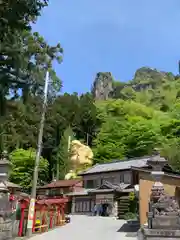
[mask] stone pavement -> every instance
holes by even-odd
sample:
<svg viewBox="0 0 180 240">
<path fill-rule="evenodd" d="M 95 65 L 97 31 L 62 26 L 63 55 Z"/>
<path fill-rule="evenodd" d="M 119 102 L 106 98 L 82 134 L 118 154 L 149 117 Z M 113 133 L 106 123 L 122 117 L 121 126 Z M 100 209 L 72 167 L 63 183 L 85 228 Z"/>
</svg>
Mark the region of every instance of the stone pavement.
<svg viewBox="0 0 180 240">
<path fill-rule="evenodd" d="M 71 223 L 68 224 L 62 227 L 57 228 L 51 231 L 32 237 L 31 240 L 85 240 L 134 240 L 137 238 L 135 237 L 126 237 L 126 232 L 120 230 L 120 229 L 125 222 L 125 221 L 121 220 L 117 220 L 110 218 L 101 217 L 83 216 L 77 216 L 77 215 L 71 217 Z"/>
</svg>

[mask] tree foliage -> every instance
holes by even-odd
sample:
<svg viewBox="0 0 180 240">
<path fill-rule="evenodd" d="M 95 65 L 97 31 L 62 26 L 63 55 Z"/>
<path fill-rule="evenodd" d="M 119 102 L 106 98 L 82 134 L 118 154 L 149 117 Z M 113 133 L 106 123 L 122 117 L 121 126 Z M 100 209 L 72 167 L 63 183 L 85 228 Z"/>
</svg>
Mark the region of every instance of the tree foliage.
<svg viewBox="0 0 180 240">
<path fill-rule="evenodd" d="M 30 189 L 32 185 L 32 179 L 35 162 L 36 152 L 34 149 L 30 149 L 26 150 L 22 149 L 17 149 L 12 152 L 10 156 L 11 161 L 12 165 L 12 168 L 10 176 L 10 180 L 15 183 L 19 185 L 26 191 L 30 190 Z M 47 160 L 42 157 L 40 159 L 39 166 L 39 170 L 38 185 L 44 185 L 48 180 L 48 170 L 49 164 Z"/>
<path fill-rule="evenodd" d="M 31 27 L 40 15 L 42 9 L 48 5 L 49 0 L 22 0 L 16 1 L 2 0 L 0 4 L 1 15 L 0 20 L 1 45 L 0 58 L 0 150 L 7 149 L 11 154 L 13 166 L 11 180 L 22 185 L 25 190 L 29 189 L 31 181 L 34 155 L 35 151 L 30 149 L 36 148 L 38 132 L 42 109 L 43 91 L 45 72 L 49 69 L 51 80 L 48 95 L 48 104 L 44 130 L 42 154 L 45 160 L 43 166 L 46 171 L 40 169 L 40 183 L 50 180 L 56 167 L 57 178 L 63 178 L 69 169 L 67 149 L 68 137 L 73 132 L 78 140 L 82 141 L 92 147 L 94 152 L 94 163 L 107 162 L 117 159 L 132 157 L 139 157 L 151 154 L 155 147 L 160 148 L 163 155 L 168 159 L 175 169 L 180 170 L 179 158 L 180 132 L 180 124 L 179 120 L 180 112 L 180 76 L 167 72 L 162 72 L 155 69 L 144 67 L 137 70 L 133 78 L 128 82 L 119 81 L 115 80 L 110 72 L 99 72 L 96 77 L 91 92 L 78 95 L 78 93 L 70 93 L 59 94 L 62 84 L 53 67 L 54 60 L 61 64 L 63 54 L 63 50 L 60 42 L 52 46 L 38 33 L 32 31 Z"/>
<path fill-rule="evenodd" d="M 59 146 L 58 146 L 56 151 L 55 158 L 56 166 L 55 164 L 56 174 L 56 179 L 58 180 L 60 179 L 64 179 L 66 174 L 71 170 L 71 166 L 70 157 L 69 159 L 70 155 L 69 154 L 71 141 L 74 139 L 74 134 L 71 128 L 69 126 L 64 132 L 61 138 L 61 140 Z"/>
<path fill-rule="evenodd" d="M 110 161 L 113 159 L 119 159 L 125 157 L 138 157 L 146 155 L 151 154 L 154 148 L 160 143 L 161 139 L 161 131 L 160 127 L 161 119 L 162 118 L 161 114 L 158 116 L 158 112 L 153 112 L 153 110 L 144 106 L 140 107 L 140 105 L 132 102 L 125 102 L 121 100 L 112 101 L 110 100 L 103 104 L 103 109 L 101 104 L 99 116 L 100 115 L 104 122 L 101 127 L 99 132 L 94 142 L 95 148 L 95 158 L 103 162 Z M 160 119 L 158 123 L 158 121 L 158 117 Z"/>
<path fill-rule="evenodd" d="M 180 141 L 179 122 L 179 116 L 180 112 L 179 103 L 179 96 L 180 80 L 179 76 L 175 76 L 171 73 L 161 72 L 155 69 L 145 68 L 141 68 L 136 71 L 134 79 L 126 83 L 114 81 L 113 88 L 114 88 L 112 97 L 116 99 L 109 99 L 106 101 L 101 101 L 96 103 L 98 116 L 97 116 L 101 123 L 101 126 L 94 142 L 95 162 L 106 162 L 115 159 L 134 157 L 139 157 L 152 154 L 153 149 L 157 147 L 160 149 L 162 154 L 168 159 L 170 163 L 176 170 L 180 170 L 179 159 L 179 153 L 178 149 Z"/>
</svg>

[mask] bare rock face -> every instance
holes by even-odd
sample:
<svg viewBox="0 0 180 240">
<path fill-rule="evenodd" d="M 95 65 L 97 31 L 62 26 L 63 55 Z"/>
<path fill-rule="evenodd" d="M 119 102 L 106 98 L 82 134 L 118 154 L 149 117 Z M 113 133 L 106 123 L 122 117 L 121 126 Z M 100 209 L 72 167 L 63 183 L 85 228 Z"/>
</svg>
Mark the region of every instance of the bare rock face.
<svg viewBox="0 0 180 240">
<path fill-rule="evenodd" d="M 151 68 L 147 67 L 141 67 L 143 68 L 139 68 L 135 73 L 132 86 L 135 91 L 139 91 L 144 90 L 150 88 L 155 88 L 159 85 L 160 85 L 165 81 L 170 80 L 172 79 L 173 81 L 174 76 L 169 73 L 165 72 L 159 71 L 156 69 Z"/>
<path fill-rule="evenodd" d="M 70 172 L 66 174 L 65 179 L 69 179 L 76 178 L 78 173 L 82 171 L 83 171 L 91 166 L 92 166 L 93 162 L 93 153 L 90 147 L 83 144 L 79 141 L 77 140 L 75 140 L 71 142 L 70 157 L 71 164 L 72 168 Z"/>
<path fill-rule="evenodd" d="M 112 95 L 113 87 L 113 78 L 110 72 L 101 72 L 97 73 L 94 83 L 93 82 L 92 92 L 94 99 L 99 100 L 106 100 Z"/>
<path fill-rule="evenodd" d="M 73 166 L 76 167 L 80 166 L 85 164 L 90 166 L 92 165 L 93 153 L 90 147 L 83 144 L 79 141 L 77 140 L 73 140 L 71 144 L 71 156 L 70 158 Z"/>
</svg>

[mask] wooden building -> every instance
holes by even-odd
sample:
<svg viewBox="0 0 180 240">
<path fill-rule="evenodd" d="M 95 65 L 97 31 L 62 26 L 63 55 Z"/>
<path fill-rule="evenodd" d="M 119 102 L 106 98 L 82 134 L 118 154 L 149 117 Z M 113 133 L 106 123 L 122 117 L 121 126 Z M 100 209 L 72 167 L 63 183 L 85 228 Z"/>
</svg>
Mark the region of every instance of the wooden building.
<svg viewBox="0 0 180 240">
<path fill-rule="evenodd" d="M 73 179 L 69 180 L 62 180 L 54 181 L 46 185 L 37 188 L 37 198 L 39 199 L 44 198 L 45 195 L 46 197 L 47 198 L 53 198 L 64 197 L 69 194 L 67 193 L 74 192 L 78 192 L 82 191 L 82 180 L 80 179 Z M 70 197 L 68 197 L 68 202 L 66 205 L 66 213 L 70 213 L 71 212 L 72 204 L 72 198 Z"/>
<path fill-rule="evenodd" d="M 82 180 L 80 179 L 72 179 L 70 180 L 62 180 L 54 181 L 48 184 L 43 186 L 39 186 L 37 189 L 37 195 L 38 197 L 45 196 L 57 196 L 64 195 L 70 192 L 77 192 L 82 190 Z"/>
<path fill-rule="evenodd" d="M 128 196 L 130 192 L 134 191 L 134 186 L 138 180 L 138 174 L 132 171 L 131 166 L 142 168 L 147 167 L 147 162 L 150 157 L 145 157 L 143 158 L 136 158 L 123 161 L 116 161 L 103 164 L 97 164 L 90 168 L 86 171 L 81 173 L 80 176 L 82 177 L 83 185 L 83 190 L 78 192 L 72 192 L 67 195 L 72 196 L 72 213 L 77 214 L 92 214 L 93 209 L 95 204 L 99 204 L 108 205 L 110 211 L 110 215 L 117 216 L 118 214 L 118 202 L 121 197 Z"/>
</svg>

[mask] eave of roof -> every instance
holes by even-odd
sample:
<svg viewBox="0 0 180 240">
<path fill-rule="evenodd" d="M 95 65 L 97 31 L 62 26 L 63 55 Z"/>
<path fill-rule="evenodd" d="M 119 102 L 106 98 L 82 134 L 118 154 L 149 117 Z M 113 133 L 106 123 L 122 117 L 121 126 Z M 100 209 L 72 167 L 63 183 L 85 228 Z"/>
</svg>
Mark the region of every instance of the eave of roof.
<svg viewBox="0 0 180 240">
<path fill-rule="evenodd" d="M 87 196 L 88 194 L 88 189 L 82 189 L 82 191 L 75 192 L 71 192 L 64 195 L 68 196 Z"/>
<path fill-rule="evenodd" d="M 21 189 L 21 186 L 17 184 L 7 181 L 5 181 L 6 186 L 10 188 L 14 188 Z"/>
<path fill-rule="evenodd" d="M 88 193 L 105 193 L 114 192 L 117 190 L 113 189 L 95 189 L 93 190 L 89 190 Z"/>
<path fill-rule="evenodd" d="M 45 199 L 37 200 L 37 204 L 42 205 L 46 204 L 47 205 L 55 204 L 59 204 L 68 202 L 68 198 L 62 198 L 60 199 Z"/>
<path fill-rule="evenodd" d="M 124 171 L 131 170 L 131 166 L 132 167 L 146 168 L 150 166 L 148 166 L 148 160 L 153 156 L 143 156 L 145 157 L 131 158 L 123 160 L 116 160 L 111 162 L 99 164 L 94 165 L 85 171 L 78 174 L 79 176 L 90 175 L 101 174 L 105 173 L 118 172 Z M 168 164 L 166 164 L 165 169 L 171 172 L 172 171 L 173 173 L 171 166 Z"/>
<path fill-rule="evenodd" d="M 124 168 L 126 169 L 121 169 L 113 170 L 105 171 L 97 172 L 89 173 L 83 172 L 78 174 L 78 176 L 91 175 L 99 174 L 103 173 L 101 174 L 105 173 L 118 172 L 129 170 L 131 170 L 131 168 Z"/>
<path fill-rule="evenodd" d="M 101 164 L 97 164 L 93 166 L 85 171 L 78 174 L 79 176 L 90 175 L 99 174 L 109 172 L 118 172 L 122 171 L 131 170 L 131 166 L 137 165 L 138 166 L 143 167 L 147 167 L 147 161 L 152 157 L 150 156 L 144 156 L 146 157 L 133 158 L 122 160 L 114 161 L 106 163 Z"/>
<path fill-rule="evenodd" d="M 180 179 L 180 174 L 176 173 L 171 172 L 173 173 L 167 172 L 164 171 L 164 175 L 167 176 Z M 149 169 L 145 169 L 136 167 L 131 167 L 131 169 L 136 171 L 150 173 L 153 171 Z"/>
<path fill-rule="evenodd" d="M 38 189 L 44 189 L 59 188 L 72 187 L 82 182 L 82 180 L 80 179 L 75 179 L 71 180 L 61 180 L 52 182 L 43 186 L 39 186 Z"/>
</svg>

